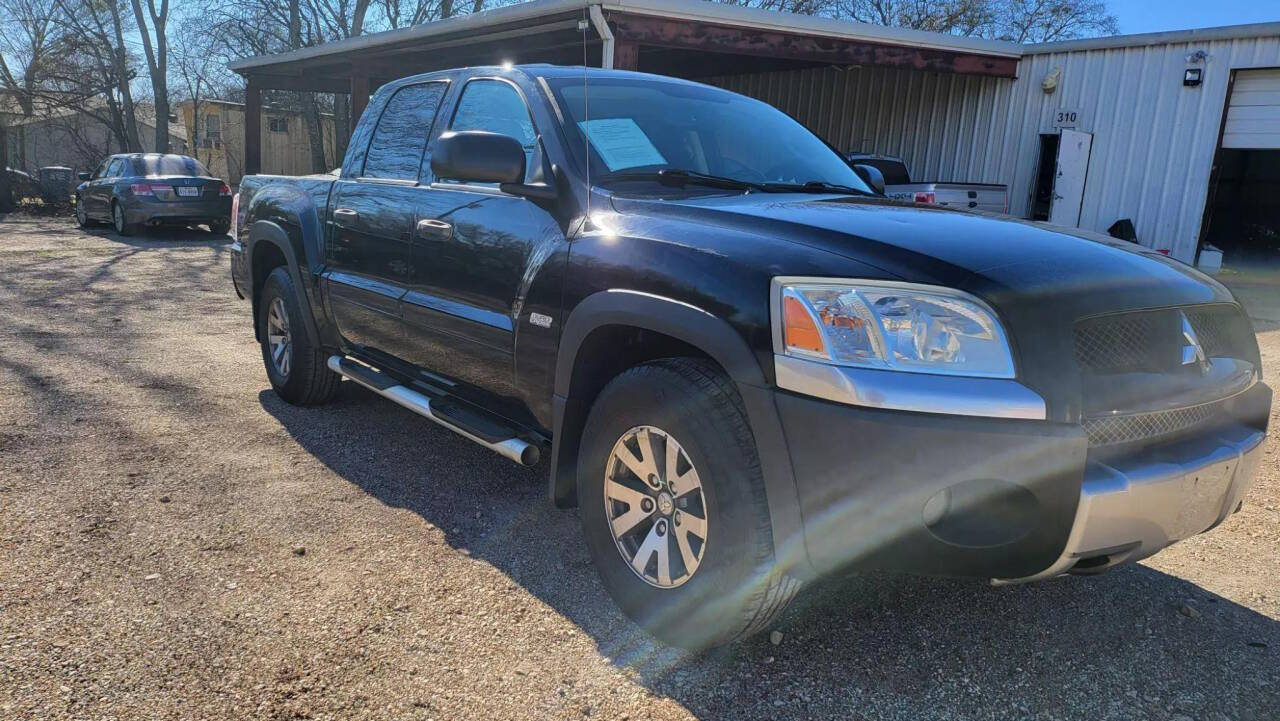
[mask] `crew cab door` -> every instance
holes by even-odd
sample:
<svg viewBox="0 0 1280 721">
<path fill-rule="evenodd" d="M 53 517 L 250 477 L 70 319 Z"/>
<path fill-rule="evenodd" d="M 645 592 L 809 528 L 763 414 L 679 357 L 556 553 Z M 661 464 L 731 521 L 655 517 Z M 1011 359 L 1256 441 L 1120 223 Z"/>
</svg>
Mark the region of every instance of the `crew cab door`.
<svg viewBox="0 0 1280 721">
<path fill-rule="evenodd" d="M 528 270 L 566 238 L 554 218 L 531 200 L 503 193 L 497 186 L 434 179 L 421 207 L 414 240 L 414 267 L 419 271 L 403 302 L 406 332 L 412 341 L 411 360 L 421 366 L 474 388 L 456 387 L 451 391 L 465 398 L 470 390 L 515 398 L 513 357 L 515 333 L 528 281 Z M 523 94 L 515 84 L 501 78 L 472 78 L 460 89 L 447 130 L 484 130 L 514 137 L 526 148 L 526 181 L 541 182 L 545 172 L 536 129 Z"/>
<path fill-rule="evenodd" d="M 419 170 L 425 148 L 446 83 L 432 82 L 401 87 L 387 102 L 370 139 L 363 166 L 354 177 L 338 180 L 330 196 L 325 280 L 331 313 L 342 336 L 354 346 L 406 358 L 406 338 L 401 326 L 400 303 L 414 277 L 412 262 L 412 242 L 417 206 L 424 191 L 419 185 Z"/>
</svg>

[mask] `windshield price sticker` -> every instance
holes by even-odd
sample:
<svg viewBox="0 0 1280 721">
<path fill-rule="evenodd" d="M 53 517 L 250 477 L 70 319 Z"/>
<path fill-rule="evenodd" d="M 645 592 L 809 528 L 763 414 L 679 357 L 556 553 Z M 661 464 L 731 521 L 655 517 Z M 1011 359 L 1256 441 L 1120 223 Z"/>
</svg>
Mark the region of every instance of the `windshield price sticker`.
<svg viewBox="0 0 1280 721">
<path fill-rule="evenodd" d="M 628 168 L 656 165 L 665 165 L 667 161 L 654 146 L 647 136 L 631 118 L 611 118 L 586 121 L 580 121 L 578 125 L 588 137 L 590 143 L 611 172 Z"/>
</svg>

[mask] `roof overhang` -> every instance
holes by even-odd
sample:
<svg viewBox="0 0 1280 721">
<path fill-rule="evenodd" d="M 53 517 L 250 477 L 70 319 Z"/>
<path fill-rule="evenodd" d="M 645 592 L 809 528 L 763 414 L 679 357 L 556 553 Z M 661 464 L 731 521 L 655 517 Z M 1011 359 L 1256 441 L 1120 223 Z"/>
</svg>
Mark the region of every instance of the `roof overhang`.
<svg viewBox="0 0 1280 721">
<path fill-rule="evenodd" d="M 579 28 L 580 21 L 588 19 L 593 5 L 599 8 L 618 42 L 637 46 L 642 69 L 686 77 L 722 74 L 726 68 L 771 69 L 825 65 L 885 65 L 940 72 L 1015 77 L 1021 48 L 1015 44 L 879 26 L 691 0 L 533 0 L 527 3 L 230 63 L 230 68 L 263 88 L 347 93 L 354 72 L 382 81 L 442 68 L 505 62 L 579 64 L 599 58 L 601 39 L 592 26 L 585 34 Z"/>
</svg>

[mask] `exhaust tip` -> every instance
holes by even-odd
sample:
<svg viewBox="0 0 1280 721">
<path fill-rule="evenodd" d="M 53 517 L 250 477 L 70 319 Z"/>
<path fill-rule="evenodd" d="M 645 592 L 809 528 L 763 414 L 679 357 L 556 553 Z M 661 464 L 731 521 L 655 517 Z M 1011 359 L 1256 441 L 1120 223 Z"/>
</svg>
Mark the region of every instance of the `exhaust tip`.
<svg viewBox="0 0 1280 721">
<path fill-rule="evenodd" d="M 520 455 L 520 461 L 522 465 L 529 466 L 533 466 L 537 465 L 541 458 L 541 451 L 536 445 L 530 444 L 525 446 Z"/>
</svg>

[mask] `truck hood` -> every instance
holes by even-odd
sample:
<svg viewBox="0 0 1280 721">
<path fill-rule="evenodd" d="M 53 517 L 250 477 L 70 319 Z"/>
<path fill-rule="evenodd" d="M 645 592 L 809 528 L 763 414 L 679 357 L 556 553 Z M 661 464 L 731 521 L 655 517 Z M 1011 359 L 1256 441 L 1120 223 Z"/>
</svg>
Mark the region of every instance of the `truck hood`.
<svg viewBox="0 0 1280 721">
<path fill-rule="evenodd" d="M 619 212 L 653 212 L 660 205 L 667 217 L 680 216 L 691 221 L 734 227 L 770 242 L 787 242 L 868 264 L 903 280 L 957 287 L 980 296 L 998 307 L 1040 301 L 1066 304 L 1074 317 L 1129 309 L 1228 301 L 1232 298 L 1220 284 L 1187 265 L 1133 243 L 1094 233 L 1000 216 L 845 195 L 753 194 L 658 201 L 614 201 Z"/>
<path fill-rule="evenodd" d="M 1131 243 L 1096 234 L 989 215 L 848 195 L 751 194 L 658 201 L 613 198 L 618 213 L 635 218 L 628 226 L 696 245 L 700 226 L 710 235 L 732 234 L 733 243 L 717 242 L 720 252 L 730 252 L 772 276 L 795 275 L 866 278 L 876 271 L 884 278 L 956 288 L 976 295 L 994 307 L 1009 336 L 1020 380 L 1045 396 L 1054 419 L 1077 422 L 1081 411 L 1081 380 L 1075 359 L 1074 328 L 1079 318 L 1137 309 L 1232 301 L 1230 293 L 1215 281 L 1184 264 Z"/>
</svg>

